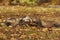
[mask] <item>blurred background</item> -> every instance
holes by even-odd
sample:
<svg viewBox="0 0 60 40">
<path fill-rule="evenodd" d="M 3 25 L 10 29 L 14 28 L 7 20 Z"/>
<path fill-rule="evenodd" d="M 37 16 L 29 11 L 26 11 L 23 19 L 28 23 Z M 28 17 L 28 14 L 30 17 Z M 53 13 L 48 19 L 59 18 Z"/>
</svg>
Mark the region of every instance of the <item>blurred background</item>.
<svg viewBox="0 0 60 40">
<path fill-rule="evenodd" d="M 17 6 L 15 5 L 24 6 L 43 6 L 56 5 L 60 5 L 60 0 L 0 0 L 0 5 L 8 6 L 8 5 L 12 6 L 11 5 Z"/>
</svg>

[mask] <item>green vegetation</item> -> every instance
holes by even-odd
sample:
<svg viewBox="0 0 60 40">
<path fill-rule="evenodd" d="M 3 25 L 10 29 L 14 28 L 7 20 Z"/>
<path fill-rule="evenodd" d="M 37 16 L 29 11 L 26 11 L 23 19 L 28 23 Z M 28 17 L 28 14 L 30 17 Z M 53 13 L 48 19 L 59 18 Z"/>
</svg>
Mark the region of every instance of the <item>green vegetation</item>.
<svg viewBox="0 0 60 40">
<path fill-rule="evenodd" d="M 27 6 L 43 6 L 56 5 L 60 5 L 60 0 L 1 0 L 0 3 L 0 5 L 14 5 Z"/>
</svg>

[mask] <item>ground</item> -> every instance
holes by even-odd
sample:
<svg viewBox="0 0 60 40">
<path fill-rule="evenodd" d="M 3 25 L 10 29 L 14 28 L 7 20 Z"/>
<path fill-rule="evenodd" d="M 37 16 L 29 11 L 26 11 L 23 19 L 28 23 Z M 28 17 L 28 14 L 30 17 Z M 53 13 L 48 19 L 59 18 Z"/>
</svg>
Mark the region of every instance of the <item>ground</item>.
<svg viewBox="0 0 60 40">
<path fill-rule="evenodd" d="M 32 27 L 28 26 L 28 27 L 23 26 L 25 27 L 18 26 L 10 28 L 11 27 L 4 26 L 2 27 L 0 27 L 0 40 L 60 40 L 60 29 L 58 28 L 56 28 L 52 27 L 51 31 L 47 30 L 47 28 L 39 28 L 34 26 Z M 60 18 L 59 20 L 60 16 L 60 8 L 50 8 L 36 7 L 29 7 L 23 6 L 25 7 L 19 6 L 21 7 L 17 6 L 6 6 L 8 7 L 4 6 L 0 6 L 0 19 L 2 19 L 10 17 L 20 17 L 28 15 L 31 17 L 33 17 L 37 16 L 43 20 L 50 20 L 58 22 L 60 22 Z"/>
</svg>

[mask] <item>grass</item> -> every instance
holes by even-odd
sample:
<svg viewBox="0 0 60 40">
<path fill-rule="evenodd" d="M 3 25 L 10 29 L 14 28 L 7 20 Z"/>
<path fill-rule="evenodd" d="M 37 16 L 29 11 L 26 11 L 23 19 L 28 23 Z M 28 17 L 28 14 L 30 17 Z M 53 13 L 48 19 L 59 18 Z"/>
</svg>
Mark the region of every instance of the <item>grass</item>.
<svg viewBox="0 0 60 40">
<path fill-rule="evenodd" d="M 23 16 L 26 15 L 31 15 L 29 16 L 34 17 L 36 13 L 37 14 L 39 15 L 38 16 L 42 19 L 44 19 L 51 20 L 49 19 L 57 21 L 57 19 L 58 19 L 59 22 L 60 18 L 59 20 L 60 12 L 60 8 L 50 8 L 46 7 L 48 8 L 40 7 L 29 7 L 23 6 L 25 7 L 21 6 L 0 6 L 0 14 L 3 15 L 6 17 L 10 15 L 12 16 L 15 15 Z M 5 16 L 5 15 L 6 15 L 7 16 Z M 0 17 L 1 17 L 1 16 L 0 15 Z M 52 17 L 51 18 L 51 16 L 52 16 Z M 36 16 L 37 16 L 37 15 L 36 15 Z M 58 17 L 58 18 L 57 18 L 57 17 Z"/>
<path fill-rule="evenodd" d="M 40 13 L 45 12 L 51 12 L 49 13 L 56 11 L 54 12 L 59 12 L 60 8 L 50 8 L 46 7 L 48 8 L 40 7 L 29 7 L 23 6 L 25 7 L 21 6 L 0 6 L 0 13 L 7 13 L 5 12 L 10 13 L 10 12 L 13 13 L 30 13 L 34 12 L 38 13 L 42 12 Z"/>
</svg>

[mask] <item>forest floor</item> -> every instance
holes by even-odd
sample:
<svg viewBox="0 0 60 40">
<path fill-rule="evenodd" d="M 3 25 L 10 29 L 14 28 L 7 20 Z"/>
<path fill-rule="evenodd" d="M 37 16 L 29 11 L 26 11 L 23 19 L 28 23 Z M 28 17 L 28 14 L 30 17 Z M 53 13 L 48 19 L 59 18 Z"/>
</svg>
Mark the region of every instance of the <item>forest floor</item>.
<svg viewBox="0 0 60 40">
<path fill-rule="evenodd" d="M 53 28 L 53 26 L 51 31 L 47 30 L 47 28 L 38 28 L 34 26 L 33 27 L 27 26 L 29 27 L 22 27 L 18 26 L 10 28 L 11 27 L 4 26 L 2 27 L 0 27 L 0 40 L 60 40 L 60 28 Z M 31 17 L 36 17 L 37 16 L 43 20 L 50 20 L 58 22 L 60 22 L 60 8 L 50 8 L 36 7 L 29 7 L 23 6 L 25 7 L 19 6 L 0 6 L 0 19 L 2 19 L 10 17 L 20 17 L 28 15 Z"/>
</svg>

